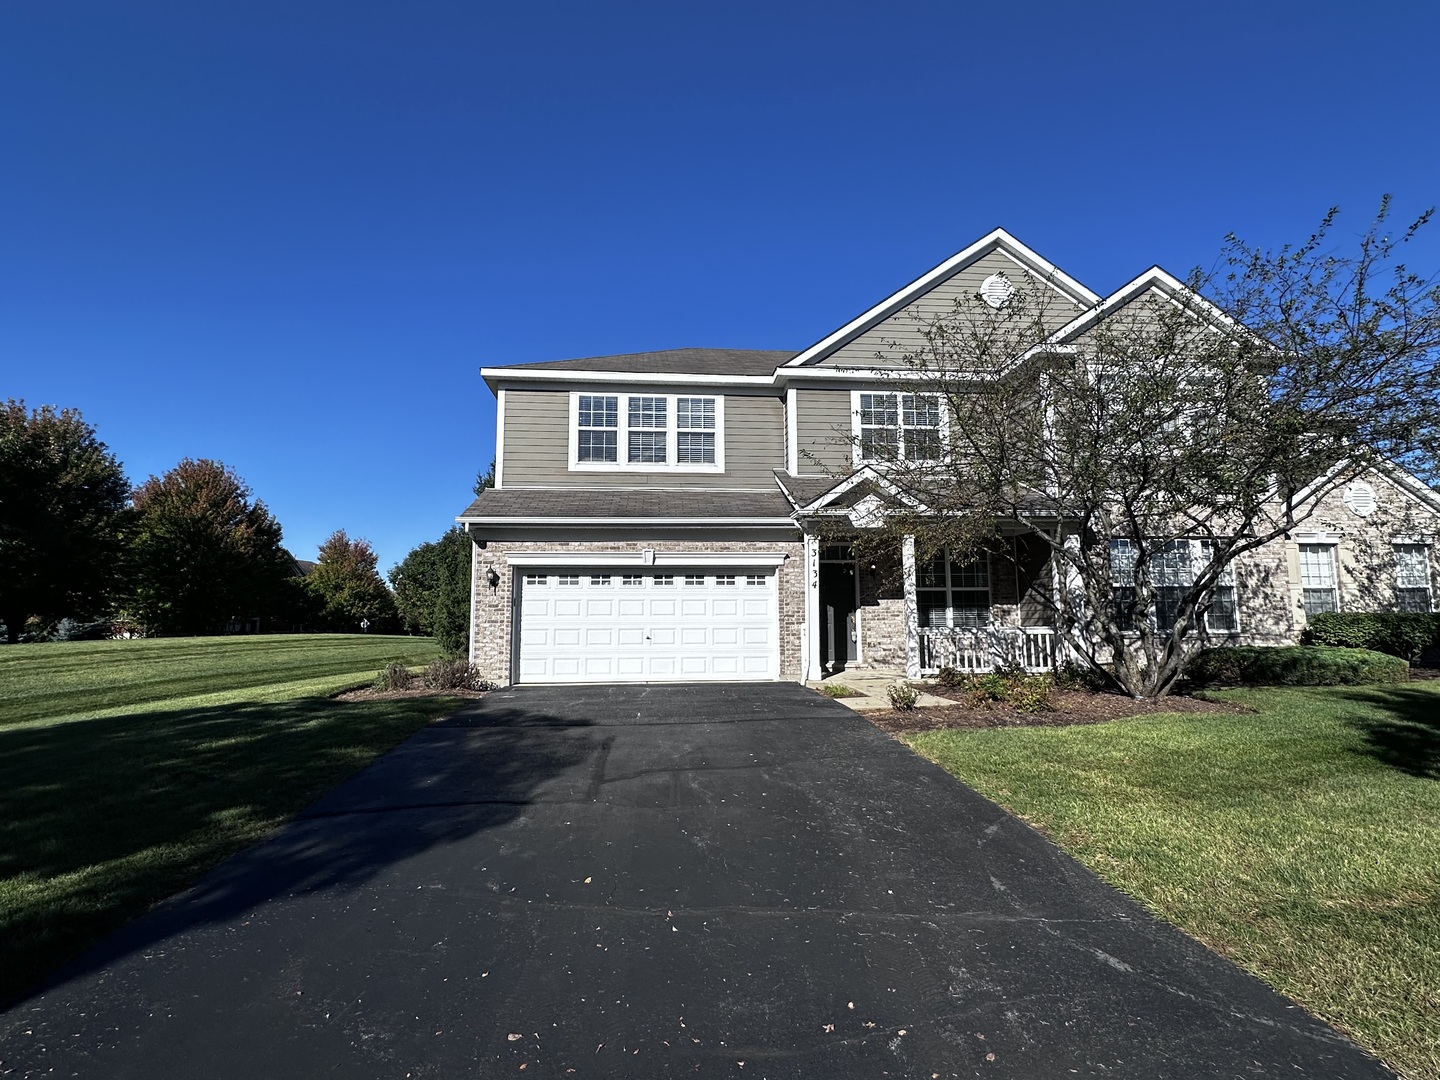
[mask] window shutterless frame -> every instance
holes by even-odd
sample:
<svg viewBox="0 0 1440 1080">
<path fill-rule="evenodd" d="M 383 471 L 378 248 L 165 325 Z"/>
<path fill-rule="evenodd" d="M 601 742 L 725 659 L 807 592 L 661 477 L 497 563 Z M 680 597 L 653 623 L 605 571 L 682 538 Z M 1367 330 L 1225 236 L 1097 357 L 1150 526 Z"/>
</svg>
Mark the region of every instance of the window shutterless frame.
<svg viewBox="0 0 1440 1080">
<path fill-rule="evenodd" d="M 569 432 L 568 467 L 570 471 L 678 473 L 719 473 L 724 471 L 724 395 L 709 393 L 665 394 L 576 391 L 569 394 Z"/>
<path fill-rule="evenodd" d="M 852 391 L 852 427 L 854 464 L 891 461 L 938 461 L 948 443 L 949 417 L 939 394 L 916 394 L 878 389 Z"/>
</svg>

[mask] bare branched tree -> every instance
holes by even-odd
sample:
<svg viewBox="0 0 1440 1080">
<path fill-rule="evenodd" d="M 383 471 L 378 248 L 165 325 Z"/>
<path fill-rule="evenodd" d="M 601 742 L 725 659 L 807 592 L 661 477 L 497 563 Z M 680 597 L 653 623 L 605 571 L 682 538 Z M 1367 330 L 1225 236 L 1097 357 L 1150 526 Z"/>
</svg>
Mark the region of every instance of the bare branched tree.
<svg viewBox="0 0 1440 1080">
<path fill-rule="evenodd" d="M 1000 536 L 1025 536 L 1049 549 L 1060 586 L 1049 599 L 1071 652 L 1134 696 L 1163 696 L 1175 686 L 1193 649 L 1233 619 L 1233 565 L 1246 553 L 1285 537 L 1314 513 L 1318 500 L 1372 469 L 1397 467 L 1433 480 L 1440 443 L 1440 286 L 1405 267 L 1400 255 L 1430 213 L 1392 237 L 1388 197 L 1354 249 L 1335 251 L 1335 210 L 1303 244 L 1269 252 L 1229 236 L 1221 270 L 1179 281 L 1158 270 L 1077 318 L 1048 304 L 1049 288 L 1018 282 L 1008 298 L 961 296 L 945 314 L 919 326 L 921 345 L 901 350 L 890 406 L 903 415 L 892 437 L 882 421 L 860 435 L 866 460 L 886 460 L 884 472 L 907 506 L 890 514 L 877 539 L 890 545 L 898 534 L 913 534 L 922 553 L 948 547 L 959 560 L 993 547 Z"/>
</svg>

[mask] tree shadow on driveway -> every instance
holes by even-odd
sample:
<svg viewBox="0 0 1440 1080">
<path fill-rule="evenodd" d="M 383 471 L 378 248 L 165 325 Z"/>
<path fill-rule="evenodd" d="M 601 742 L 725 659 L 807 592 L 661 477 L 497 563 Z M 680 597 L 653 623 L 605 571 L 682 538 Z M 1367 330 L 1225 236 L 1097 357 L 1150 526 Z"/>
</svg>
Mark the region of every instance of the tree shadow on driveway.
<svg viewBox="0 0 1440 1080">
<path fill-rule="evenodd" d="M 0 731 L 0 1005 L 12 1006 L 65 961 L 213 868 L 196 886 L 111 937 L 48 980 L 52 986 L 199 925 L 224 922 L 273 897 L 356 887 L 399 860 L 508 822 L 548 783 L 596 754 L 600 739 L 585 726 L 499 701 L 480 701 L 433 725 L 426 722 L 458 703 L 433 699 L 373 702 L 312 699 L 149 712 Z M 218 863 L 265 836 L 301 806 L 296 818 L 270 840 Z M 356 775 L 355 768 L 403 740 L 399 746 Z M 310 801 L 350 776 L 351 780 L 316 802 Z M 404 820 L 378 827 L 388 814 Z"/>
</svg>

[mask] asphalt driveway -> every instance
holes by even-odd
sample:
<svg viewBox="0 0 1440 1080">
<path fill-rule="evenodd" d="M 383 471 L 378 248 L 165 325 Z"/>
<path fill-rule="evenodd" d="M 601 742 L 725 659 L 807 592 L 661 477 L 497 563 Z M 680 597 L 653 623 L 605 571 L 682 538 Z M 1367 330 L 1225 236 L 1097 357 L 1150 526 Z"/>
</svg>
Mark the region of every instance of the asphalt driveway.
<svg viewBox="0 0 1440 1080">
<path fill-rule="evenodd" d="M 1384 1077 L 1390 1074 L 1327 1027 L 1114 892 L 1027 828 L 842 707 L 797 686 L 763 685 L 519 689 L 495 694 L 413 738 L 305 812 L 274 839 L 228 862 L 194 889 L 106 942 L 48 991 L 0 1016 L 0 1075 L 159 1077 L 717 1077 Z"/>
</svg>

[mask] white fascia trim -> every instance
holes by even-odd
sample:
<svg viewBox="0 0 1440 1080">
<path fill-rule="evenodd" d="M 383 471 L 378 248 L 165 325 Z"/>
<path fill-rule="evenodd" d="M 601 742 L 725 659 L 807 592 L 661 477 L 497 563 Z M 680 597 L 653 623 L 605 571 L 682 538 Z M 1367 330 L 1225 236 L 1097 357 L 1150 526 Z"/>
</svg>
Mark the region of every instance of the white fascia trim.
<svg viewBox="0 0 1440 1080">
<path fill-rule="evenodd" d="M 494 486 L 497 491 L 503 487 L 503 474 L 506 400 L 505 389 L 501 388 L 497 394 L 497 415 Z"/>
<path fill-rule="evenodd" d="M 787 362 L 780 370 L 805 366 L 814 362 L 840 343 L 899 310 L 916 297 L 923 294 L 993 248 L 999 248 L 1046 279 L 1063 287 L 1061 291 L 1073 291 L 1075 299 L 1086 305 L 1099 304 L 1101 297 L 1062 271 L 1017 240 L 1003 229 L 996 229 L 940 264 L 924 275 L 896 292 Z"/>
<path fill-rule="evenodd" d="M 602 552 L 565 550 L 551 552 L 531 551 L 506 554 L 506 559 L 512 566 L 560 566 L 571 567 L 594 566 L 721 566 L 778 567 L 789 558 L 788 553 L 743 553 L 634 551 L 620 552 Z"/>
<path fill-rule="evenodd" d="M 829 511 L 824 508 L 836 498 L 844 494 L 863 481 L 870 480 L 879 486 L 887 494 L 916 512 L 928 514 L 929 508 L 899 489 L 870 464 L 861 466 L 848 476 L 811 503 L 802 508 L 800 512 L 805 514 L 836 513 L 848 516 L 850 509 L 846 508 L 836 511 Z"/>
<path fill-rule="evenodd" d="M 793 476 L 798 474 L 798 422 L 797 417 L 798 393 L 795 387 L 787 387 L 785 403 L 786 429 L 786 472 Z"/>
<path fill-rule="evenodd" d="M 776 382 L 787 387 L 794 382 L 820 383 L 851 382 L 882 383 L 886 381 L 923 381 L 927 376 L 927 372 L 918 372 L 908 367 L 896 367 L 890 368 L 812 367 L 801 370 L 782 369 L 777 373 Z M 977 382 L 998 377 L 992 372 L 975 372 L 968 376 Z"/>
<path fill-rule="evenodd" d="M 1333 532 L 1311 531 L 1309 532 L 1295 532 L 1291 534 L 1293 543 L 1302 544 L 1324 545 L 1335 546 L 1340 544 L 1342 539 L 1341 534 Z"/>
<path fill-rule="evenodd" d="M 1407 489 L 1409 494 L 1435 512 L 1440 513 L 1440 493 L 1404 469 L 1388 463 L 1377 469 L 1401 487 Z"/>
<path fill-rule="evenodd" d="M 1168 272 L 1157 266 L 1153 266 L 1053 333 L 1046 343 L 1052 345 L 1061 343 L 1091 327 L 1118 308 L 1123 306 L 1149 290 L 1157 288 L 1168 294 L 1167 299 L 1175 303 L 1177 294 L 1183 295 L 1197 311 L 1234 333 L 1241 334 L 1263 342 L 1248 328 L 1237 322 L 1217 306 Z M 1030 352 L 1046 351 L 1045 346 L 1040 346 Z"/>
<path fill-rule="evenodd" d="M 604 527 L 627 528 L 639 526 L 661 528 L 673 527 L 702 528 L 797 527 L 791 517 L 719 518 L 674 518 L 652 517 L 608 518 L 571 516 L 567 517 L 460 517 L 455 520 L 466 525 L 493 527 Z"/>
<path fill-rule="evenodd" d="M 481 368 L 482 378 L 494 388 L 502 384 L 507 385 L 531 382 L 563 382 L 604 383 L 612 385 L 635 384 L 666 384 L 704 386 L 729 386 L 768 387 L 774 385 L 774 375 L 716 375 L 680 373 L 613 372 L 571 369 L 552 371 L 516 371 L 503 367 Z"/>
</svg>

